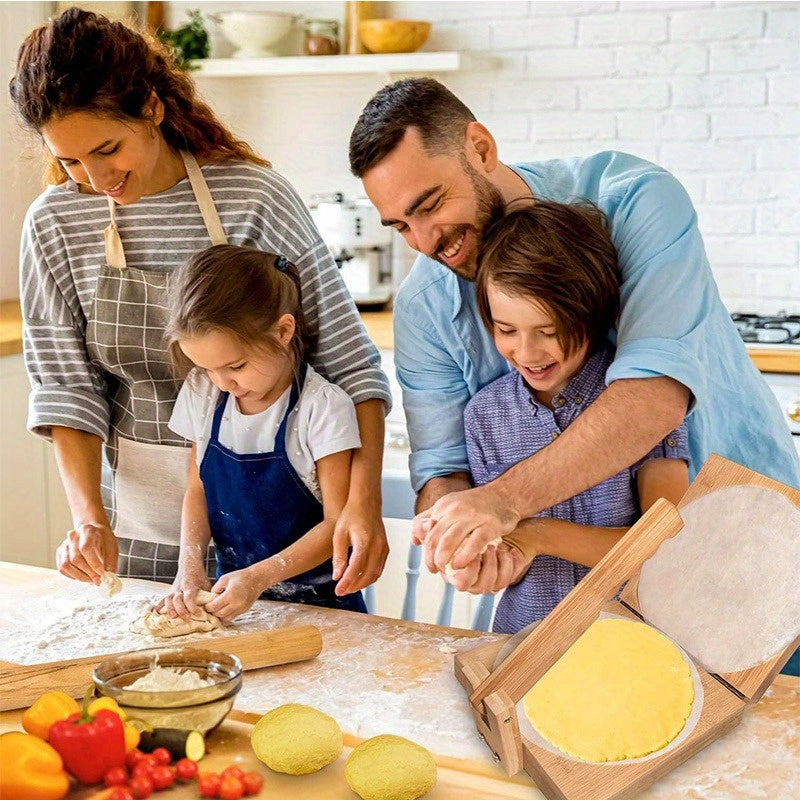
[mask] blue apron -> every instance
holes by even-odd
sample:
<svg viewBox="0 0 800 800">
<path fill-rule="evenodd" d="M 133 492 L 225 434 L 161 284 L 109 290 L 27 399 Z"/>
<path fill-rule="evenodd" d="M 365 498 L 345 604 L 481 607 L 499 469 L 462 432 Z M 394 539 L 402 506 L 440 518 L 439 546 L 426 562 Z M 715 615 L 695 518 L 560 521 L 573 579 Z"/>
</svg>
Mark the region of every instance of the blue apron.
<svg viewBox="0 0 800 800">
<path fill-rule="evenodd" d="M 297 403 L 300 388 L 305 380 L 306 368 L 303 364 L 299 381 L 293 381 L 288 407 L 275 437 L 274 452 L 238 454 L 219 443 L 219 430 L 229 395 L 222 392 L 214 414 L 210 438 L 200 466 L 200 475 L 204 488 L 212 537 L 216 546 L 217 576 L 247 567 L 276 554 L 295 542 L 323 519 L 323 506 L 305 485 L 289 461 L 286 450 L 285 435 L 290 415 Z M 366 607 L 360 592 L 341 597 L 335 596 L 332 575 L 332 563 L 330 559 L 321 565 L 270 588 L 261 595 L 262 599 L 280 600 L 366 612 Z"/>
</svg>

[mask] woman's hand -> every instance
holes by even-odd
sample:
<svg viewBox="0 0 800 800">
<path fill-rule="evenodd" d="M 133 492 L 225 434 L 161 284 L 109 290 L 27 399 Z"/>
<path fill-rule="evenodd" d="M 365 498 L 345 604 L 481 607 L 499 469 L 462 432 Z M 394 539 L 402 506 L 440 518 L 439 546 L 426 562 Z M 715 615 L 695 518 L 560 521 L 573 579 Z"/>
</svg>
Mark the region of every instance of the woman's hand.
<svg viewBox="0 0 800 800">
<path fill-rule="evenodd" d="M 339 597 L 358 591 L 375 582 L 382 573 L 389 551 L 386 533 L 379 509 L 368 506 L 358 500 L 349 499 L 338 518 L 333 536 L 333 578 L 338 581 L 335 591 Z M 352 548 L 348 564 L 348 550 Z"/>
<path fill-rule="evenodd" d="M 205 609 L 209 612 L 224 620 L 229 620 L 248 610 L 258 598 L 272 583 L 268 581 L 265 586 L 264 578 L 257 575 L 252 567 L 224 574 L 211 588 L 211 592 L 219 596 L 205 605 Z"/>
<path fill-rule="evenodd" d="M 99 585 L 102 572 L 109 571 L 116 573 L 118 557 L 118 547 L 115 534 L 109 525 L 100 523 L 83 523 L 67 533 L 66 538 L 56 550 L 56 562 L 58 570 L 64 575 L 70 578 Z"/>
<path fill-rule="evenodd" d="M 205 571 L 202 559 L 199 564 L 185 565 L 180 565 L 170 593 L 162 598 L 153 608 L 157 611 L 166 613 L 171 617 L 180 617 L 188 619 L 196 613 L 199 609 L 196 599 L 199 590 L 209 590 L 210 584 Z"/>
<path fill-rule="evenodd" d="M 516 583 L 524 577 L 533 559 L 522 555 L 517 548 L 502 543 L 497 546 L 490 546 L 484 553 L 462 569 L 456 571 L 451 575 L 447 575 L 446 580 L 451 583 L 460 591 L 466 591 L 473 594 L 495 593 Z"/>
</svg>

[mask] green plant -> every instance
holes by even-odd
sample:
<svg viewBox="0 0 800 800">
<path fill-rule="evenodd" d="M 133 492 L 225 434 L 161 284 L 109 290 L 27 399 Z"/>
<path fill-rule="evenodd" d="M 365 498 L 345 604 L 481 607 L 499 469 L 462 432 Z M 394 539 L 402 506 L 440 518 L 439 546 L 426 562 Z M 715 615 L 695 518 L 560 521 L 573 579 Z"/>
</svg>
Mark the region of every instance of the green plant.
<svg viewBox="0 0 800 800">
<path fill-rule="evenodd" d="M 158 38 L 172 48 L 177 65 L 184 70 L 191 70 L 197 67 L 192 64 L 193 60 L 207 58 L 210 50 L 209 39 L 205 26 L 202 12 L 198 9 L 187 10 L 188 22 L 174 31 L 159 29 Z"/>
</svg>

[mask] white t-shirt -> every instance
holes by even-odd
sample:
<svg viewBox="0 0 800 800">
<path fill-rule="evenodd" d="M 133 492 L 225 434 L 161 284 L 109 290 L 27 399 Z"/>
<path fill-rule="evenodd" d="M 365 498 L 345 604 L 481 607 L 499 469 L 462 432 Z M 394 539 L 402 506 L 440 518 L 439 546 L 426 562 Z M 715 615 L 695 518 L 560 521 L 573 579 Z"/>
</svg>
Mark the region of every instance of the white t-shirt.
<svg viewBox="0 0 800 800">
<path fill-rule="evenodd" d="M 304 483 L 318 500 L 322 499 L 317 477 L 315 462 L 330 454 L 360 447 L 360 440 L 354 404 L 344 390 L 328 381 L 308 366 L 304 387 L 287 425 L 286 448 L 289 461 Z M 265 453 L 274 451 L 276 434 L 288 406 L 291 390 L 290 386 L 275 403 L 260 413 L 249 415 L 242 414 L 233 395 L 228 396 L 219 431 L 220 444 L 238 454 Z M 210 437 L 214 414 L 220 393 L 203 371 L 194 371 L 181 387 L 169 424 L 170 429 L 196 444 L 198 467 L 202 461 Z"/>
</svg>

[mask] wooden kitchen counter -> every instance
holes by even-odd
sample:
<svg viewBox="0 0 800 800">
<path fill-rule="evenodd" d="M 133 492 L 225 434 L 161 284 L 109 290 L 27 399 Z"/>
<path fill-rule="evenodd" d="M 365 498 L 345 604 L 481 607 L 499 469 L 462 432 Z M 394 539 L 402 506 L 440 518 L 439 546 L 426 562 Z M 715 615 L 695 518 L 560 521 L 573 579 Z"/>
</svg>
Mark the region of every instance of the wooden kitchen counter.
<svg viewBox="0 0 800 800">
<path fill-rule="evenodd" d="M 490 753 L 475 733 L 467 699 L 452 672 L 453 654 L 497 637 L 474 632 L 289 604 L 261 602 L 232 626 L 236 631 L 247 632 L 301 624 L 317 625 L 323 636 L 323 651 L 316 660 L 246 673 L 233 713 L 210 738 L 211 753 L 201 768 L 215 770 L 235 759 L 248 768 L 256 766 L 248 741 L 249 725 L 267 710 L 286 702 L 306 703 L 333 715 L 344 730 L 348 747 L 379 733 L 397 733 L 423 744 L 436 753 L 440 780 L 425 800 L 484 800 L 543 797 L 524 773 L 510 779 L 495 766 Z M 4 642 L 3 660 L 32 663 L 154 645 L 153 640 L 119 633 L 128 620 L 168 587 L 141 581 L 125 581 L 125 591 L 112 599 L 102 599 L 94 587 L 69 581 L 53 570 L 0 563 L 0 641 Z M 779 676 L 760 702 L 746 713 L 743 723 L 641 795 L 648 800 L 735 800 L 760 796 L 778 800 L 794 796 L 793 787 L 800 785 L 800 679 Z M 316 776 L 279 776 L 262 767 L 266 780 L 263 796 L 303 800 L 357 800 L 342 780 L 344 756 Z M 0 730 L 19 729 L 20 712 L 0 713 Z M 169 791 L 164 798 L 197 797 L 194 787 Z M 213 638 L 215 632 L 186 638 Z"/>
</svg>

